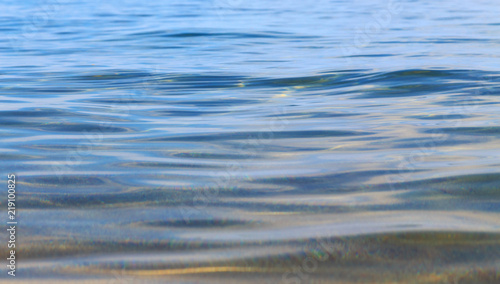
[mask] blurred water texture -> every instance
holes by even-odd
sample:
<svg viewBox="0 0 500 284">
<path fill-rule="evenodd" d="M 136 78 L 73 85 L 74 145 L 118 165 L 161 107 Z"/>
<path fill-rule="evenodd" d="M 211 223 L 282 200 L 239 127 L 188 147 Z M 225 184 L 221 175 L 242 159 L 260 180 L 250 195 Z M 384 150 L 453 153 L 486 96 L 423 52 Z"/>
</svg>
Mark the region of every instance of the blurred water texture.
<svg viewBox="0 0 500 284">
<path fill-rule="evenodd" d="M 500 283 L 500 148 L 500 64 L 500 7 L 496 1 L 329 1 L 325 0 L 249 1 L 238 0 L 106 1 L 49 0 L 45 1 L 3 1 L 0 5 L 0 173 L 15 173 L 18 180 L 19 257 L 18 280 L 43 283 L 367 283 Z"/>
</svg>

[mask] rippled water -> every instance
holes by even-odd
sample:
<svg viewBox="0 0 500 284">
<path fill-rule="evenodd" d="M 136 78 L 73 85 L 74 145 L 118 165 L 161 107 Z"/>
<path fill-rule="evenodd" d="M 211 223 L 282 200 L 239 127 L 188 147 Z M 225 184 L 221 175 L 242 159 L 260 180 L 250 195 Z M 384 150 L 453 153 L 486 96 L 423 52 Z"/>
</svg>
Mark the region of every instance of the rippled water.
<svg viewBox="0 0 500 284">
<path fill-rule="evenodd" d="M 16 173 L 18 198 L 18 280 L 37 282 L 135 283 L 500 283 L 500 170 L 500 98 L 500 17 L 500 6 L 494 1 L 459 2 L 455 1 L 252 1 L 232 0 L 144 2 L 140 1 L 4 1 L 0 6 L 0 103 L 0 166 L 2 174 Z M 7 256 L 7 233 L 2 233 L 2 250 Z M 3 264 L 2 280 L 9 279 Z M 6 193 L 0 203 L 5 207 Z"/>
</svg>

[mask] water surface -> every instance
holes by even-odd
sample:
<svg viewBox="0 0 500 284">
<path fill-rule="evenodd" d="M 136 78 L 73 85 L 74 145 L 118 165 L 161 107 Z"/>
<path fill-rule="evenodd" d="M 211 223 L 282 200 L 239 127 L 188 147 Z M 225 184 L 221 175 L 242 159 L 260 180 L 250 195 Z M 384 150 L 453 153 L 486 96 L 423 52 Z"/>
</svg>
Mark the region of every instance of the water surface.
<svg viewBox="0 0 500 284">
<path fill-rule="evenodd" d="M 15 172 L 18 182 L 18 280 L 49 283 L 87 281 L 110 283 L 496 283 L 500 280 L 500 190 L 500 130 L 499 7 L 495 1 L 458 2 L 454 1 L 231 1 L 227 0 L 154 2 L 45 0 L 0 3 L 0 62 L 0 168 L 4 176 Z"/>
</svg>

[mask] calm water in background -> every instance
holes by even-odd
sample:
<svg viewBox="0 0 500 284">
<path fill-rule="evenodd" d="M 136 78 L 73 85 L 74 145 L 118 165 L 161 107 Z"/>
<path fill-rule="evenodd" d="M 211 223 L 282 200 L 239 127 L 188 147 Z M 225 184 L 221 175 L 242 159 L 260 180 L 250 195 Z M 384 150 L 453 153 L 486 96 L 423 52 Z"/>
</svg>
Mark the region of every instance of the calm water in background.
<svg viewBox="0 0 500 284">
<path fill-rule="evenodd" d="M 230 0 L 145 2 L 141 1 L 4 1 L 0 6 L 0 146 L 1 174 L 16 173 L 18 182 L 19 258 L 18 279 L 45 281 L 93 280 L 108 283 L 141 283 L 146 280 L 167 283 L 353 283 L 498 283 L 500 266 L 499 171 L 500 159 L 500 58 L 500 6 L 494 1 L 459 2 L 455 1 L 246 1 Z"/>
</svg>

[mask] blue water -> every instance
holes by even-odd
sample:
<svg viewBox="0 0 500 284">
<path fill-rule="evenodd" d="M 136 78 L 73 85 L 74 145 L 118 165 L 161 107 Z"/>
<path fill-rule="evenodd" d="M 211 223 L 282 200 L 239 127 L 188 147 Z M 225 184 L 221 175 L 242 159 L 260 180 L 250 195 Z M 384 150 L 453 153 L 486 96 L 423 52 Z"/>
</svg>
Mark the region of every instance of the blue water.
<svg viewBox="0 0 500 284">
<path fill-rule="evenodd" d="M 6 185 L 9 172 L 17 176 L 18 259 L 17 280 L 40 283 L 91 281 L 104 283 L 500 283 L 500 96 L 500 5 L 495 1 L 330 1 L 326 0 L 248 1 L 239 0 L 101 1 L 48 0 L 44 1 L 3 1 L 0 5 L 0 168 Z M 7 255 L 7 234 L 2 231 L 2 251 Z M 13 281 L 3 264 L 2 279 Z M 6 192 L 0 199 L 6 212 Z"/>
</svg>

